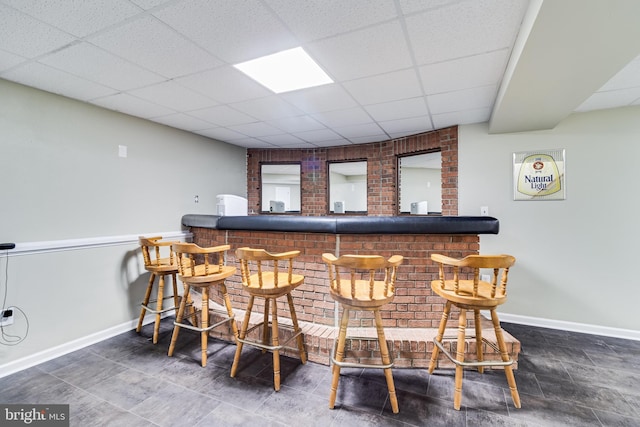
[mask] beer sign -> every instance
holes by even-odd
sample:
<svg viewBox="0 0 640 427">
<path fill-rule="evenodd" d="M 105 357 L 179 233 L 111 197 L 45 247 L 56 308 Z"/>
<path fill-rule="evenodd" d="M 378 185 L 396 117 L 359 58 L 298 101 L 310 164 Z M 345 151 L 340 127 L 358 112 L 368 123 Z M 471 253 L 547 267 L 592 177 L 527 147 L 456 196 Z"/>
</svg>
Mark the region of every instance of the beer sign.
<svg viewBox="0 0 640 427">
<path fill-rule="evenodd" d="M 536 152 L 521 152 L 513 154 L 514 194 L 514 200 L 560 200 L 565 199 L 565 178 L 564 174 L 565 162 L 565 153 L 564 149 L 558 149 L 554 150 L 543 150 Z"/>
</svg>

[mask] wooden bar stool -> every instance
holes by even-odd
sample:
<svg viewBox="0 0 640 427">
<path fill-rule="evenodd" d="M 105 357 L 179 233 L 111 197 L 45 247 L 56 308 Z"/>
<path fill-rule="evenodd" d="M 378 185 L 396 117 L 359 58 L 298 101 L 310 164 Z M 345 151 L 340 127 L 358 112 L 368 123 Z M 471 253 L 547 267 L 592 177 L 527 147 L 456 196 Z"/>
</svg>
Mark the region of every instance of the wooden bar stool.
<svg viewBox="0 0 640 427">
<path fill-rule="evenodd" d="M 184 295 L 181 301 L 176 318 L 168 355 L 172 357 L 181 327 L 201 333 L 201 365 L 205 368 L 207 361 L 207 352 L 208 334 L 210 330 L 225 323 L 230 322 L 234 336 L 237 337 L 238 333 L 231 304 L 224 281 L 236 272 L 236 267 L 224 265 L 224 252 L 230 249 L 230 245 L 224 245 L 206 248 L 202 248 L 192 243 L 173 243 L 172 248 L 176 254 L 179 270 L 178 276 L 184 285 Z M 226 306 L 226 313 L 223 313 L 223 320 L 209 326 L 209 292 L 211 286 L 219 286 Z M 196 326 L 197 322 L 195 310 L 187 317 L 191 317 L 191 324 L 184 323 L 184 316 L 192 288 L 201 292 L 200 326 Z M 213 257 L 217 258 L 214 263 Z"/>
<path fill-rule="evenodd" d="M 456 365 L 455 378 L 454 407 L 458 411 L 461 405 L 463 372 L 464 367 L 476 367 L 481 374 L 486 366 L 503 366 L 515 408 L 520 408 L 521 404 L 512 368 L 513 361 L 509 356 L 496 310 L 497 306 L 505 303 L 507 295 L 506 289 L 509 269 L 515 262 L 515 257 L 508 255 L 471 255 L 459 260 L 438 254 L 432 254 L 431 259 L 439 265 L 439 279 L 431 281 L 431 289 L 446 300 L 445 306 L 435 341 L 435 345 L 429 367 L 429 374 L 435 369 L 440 351 L 452 362 Z M 443 339 L 455 339 L 456 337 L 445 337 L 444 333 L 452 305 L 460 309 L 455 357 L 443 347 Z M 465 361 L 466 317 L 466 310 L 473 310 L 474 314 L 476 349 L 477 361 Z M 483 338 L 480 317 L 480 310 L 490 310 L 498 346 Z M 483 342 L 501 354 L 501 360 L 484 360 Z M 492 269 L 491 282 L 480 280 L 480 269 Z M 470 279 L 464 279 L 460 277 L 470 277 Z"/>
<path fill-rule="evenodd" d="M 330 285 L 330 294 L 343 308 L 338 337 L 334 345 L 331 358 L 333 375 L 329 403 L 329 408 L 334 409 L 341 367 L 358 367 L 383 369 L 389 392 L 389 397 L 393 413 L 399 413 L 398 404 L 392 372 L 393 362 L 389 352 L 384 332 L 380 308 L 394 299 L 395 293 L 395 284 L 398 266 L 402 264 L 403 256 L 395 255 L 388 259 L 375 255 L 344 255 L 337 258 L 332 254 L 326 253 L 321 257 L 328 266 Z M 369 340 L 376 339 L 346 336 L 351 310 L 370 311 L 374 313 L 377 336 L 382 364 L 371 364 L 351 362 L 344 362 L 346 341 L 350 339 Z"/>
<path fill-rule="evenodd" d="M 135 332 L 140 332 L 142 327 L 144 318 L 147 312 L 151 313 L 155 315 L 155 320 L 153 336 L 153 343 L 156 344 L 158 339 L 160 322 L 162 314 L 178 307 L 179 303 L 176 275 L 178 271 L 178 267 L 176 257 L 171 249 L 171 245 L 176 242 L 167 241 L 161 242 L 162 236 L 154 237 L 139 237 L 139 243 L 141 247 L 144 261 L 145 269 L 151 273 L 143 302 L 141 304 L 141 311 L 137 327 Z M 173 295 L 169 296 L 164 296 L 165 276 L 172 277 Z M 156 299 L 150 300 L 156 276 L 159 277 Z M 164 301 L 168 299 L 173 299 L 173 305 L 169 306 L 164 306 Z"/>
<path fill-rule="evenodd" d="M 303 275 L 293 273 L 293 260 L 301 251 L 292 251 L 283 253 L 271 254 L 263 249 L 241 248 L 236 250 L 236 257 L 240 263 L 243 287 L 250 295 L 243 323 L 237 341 L 237 347 L 231 371 L 231 378 L 236 376 L 243 344 L 248 344 L 266 351 L 272 351 L 273 357 L 274 387 L 276 391 L 280 390 L 280 362 L 279 353 L 292 339 L 296 338 L 301 362 L 305 364 L 307 359 L 301 330 L 298 323 L 291 292 L 303 283 L 304 279 Z M 281 344 L 279 341 L 279 327 L 277 309 L 277 299 L 285 295 L 287 299 L 293 325 L 293 335 Z M 265 299 L 263 322 L 248 328 L 255 297 Z M 263 328 L 261 341 L 248 339 L 247 334 L 259 327 Z M 271 327 L 271 339 L 269 339 L 269 323 Z M 268 320 L 271 305 L 271 321 Z M 280 263 L 285 264 L 282 268 Z"/>
</svg>

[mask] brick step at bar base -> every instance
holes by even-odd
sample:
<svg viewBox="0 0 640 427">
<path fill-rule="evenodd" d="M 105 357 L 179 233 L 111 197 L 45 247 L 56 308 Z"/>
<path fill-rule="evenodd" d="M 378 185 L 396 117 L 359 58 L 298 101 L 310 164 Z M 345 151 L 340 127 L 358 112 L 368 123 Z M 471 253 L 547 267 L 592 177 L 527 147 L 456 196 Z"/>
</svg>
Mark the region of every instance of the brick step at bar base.
<svg viewBox="0 0 640 427">
<path fill-rule="evenodd" d="M 433 340 L 437 332 L 437 328 L 385 328 L 385 334 L 394 363 L 394 368 L 428 368 L 432 351 L 434 346 Z M 308 360 L 318 364 L 329 365 L 334 339 L 337 335 L 337 329 L 332 326 L 300 322 L 303 334 Z M 370 341 L 354 339 L 346 347 L 347 352 L 345 360 L 349 362 L 367 363 L 380 360 L 378 342 Z M 520 342 L 503 330 L 504 337 L 510 357 L 515 361 L 513 367 L 517 370 L 517 361 L 520 350 Z M 210 336 L 233 343 L 233 334 L 230 327 L 211 330 Z M 495 333 L 491 321 L 483 318 L 482 336 L 496 345 Z M 376 338 L 375 328 L 349 328 L 350 335 L 366 338 Z M 279 330 L 282 343 L 291 336 L 290 319 L 278 317 L 283 327 Z M 465 350 L 465 360 L 474 360 L 476 356 L 476 342 L 468 338 Z M 485 360 L 500 360 L 500 355 L 485 343 Z M 456 368 L 441 352 L 438 361 L 438 368 Z M 225 309 L 211 300 L 210 305 L 215 308 L 209 313 L 211 321 L 222 317 L 215 311 Z M 257 310 L 251 315 L 250 326 L 260 323 L 263 315 Z M 292 348 L 283 350 L 281 354 L 294 358 L 299 358 L 298 349 Z M 446 329 L 445 336 L 455 336 L 457 332 L 456 326 Z M 446 348 L 455 354 L 455 342 L 444 341 Z M 245 311 L 235 310 L 236 321 L 243 319 Z M 261 336 L 261 328 L 252 331 L 256 338 Z M 468 324 L 472 331 L 473 324 Z M 493 369 L 503 369 L 497 366 Z"/>
</svg>

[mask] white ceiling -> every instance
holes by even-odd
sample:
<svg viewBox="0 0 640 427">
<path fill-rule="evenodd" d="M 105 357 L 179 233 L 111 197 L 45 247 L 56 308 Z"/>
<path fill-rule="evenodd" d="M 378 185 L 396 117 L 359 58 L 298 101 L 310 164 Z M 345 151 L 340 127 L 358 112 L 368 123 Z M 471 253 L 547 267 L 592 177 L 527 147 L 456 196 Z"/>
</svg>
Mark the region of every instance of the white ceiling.
<svg viewBox="0 0 640 427">
<path fill-rule="evenodd" d="M 640 0 L 627 0 L 363 0 L 0 0 L 0 78 L 9 80 L 244 147 L 305 148 L 376 142 L 454 125 L 490 121 L 490 131 L 498 132 L 550 128 L 572 112 L 640 104 Z M 301 45 L 334 80 L 333 84 L 276 95 L 237 71 L 232 64 Z"/>
</svg>

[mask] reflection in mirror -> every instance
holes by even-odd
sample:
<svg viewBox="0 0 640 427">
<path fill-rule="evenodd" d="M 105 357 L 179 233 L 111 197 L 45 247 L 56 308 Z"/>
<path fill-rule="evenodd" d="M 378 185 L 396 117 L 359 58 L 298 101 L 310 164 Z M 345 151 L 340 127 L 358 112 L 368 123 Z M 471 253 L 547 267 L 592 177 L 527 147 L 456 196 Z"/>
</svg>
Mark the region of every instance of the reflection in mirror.
<svg viewBox="0 0 640 427">
<path fill-rule="evenodd" d="M 399 209 L 400 214 L 439 214 L 442 212 L 441 165 L 441 152 L 430 152 L 421 154 L 399 157 L 398 176 L 399 187 L 398 189 Z"/>
<path fill-rule="evenodd" d="M 264 212 L 285 213 L 283 212 L 299 213 L 301 209 L 300 164 L 261 164 L 261 210 Z"/>
<path fill-rule="evenodd" d="M 356 162 L 343 162 L 329 163 L 329 213 L 367 213 L 367 161 L 358 161 Z"/>
</svg>

